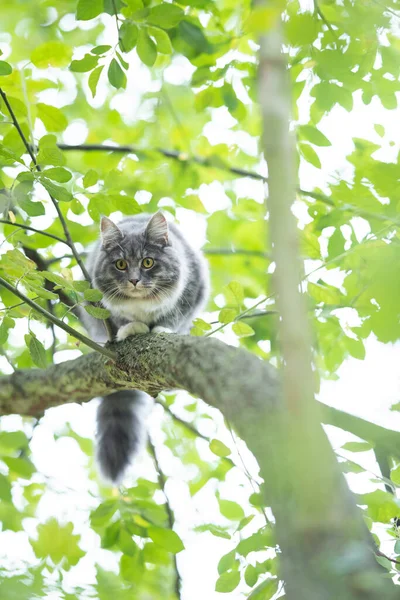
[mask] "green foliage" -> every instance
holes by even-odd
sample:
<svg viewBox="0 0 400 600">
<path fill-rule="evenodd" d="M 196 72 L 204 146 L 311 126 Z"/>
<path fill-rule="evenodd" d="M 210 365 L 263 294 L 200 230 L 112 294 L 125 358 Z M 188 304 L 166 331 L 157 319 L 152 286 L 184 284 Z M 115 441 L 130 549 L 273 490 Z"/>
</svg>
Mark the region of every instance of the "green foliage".
<svg viewBox="0 0 400 600">
<path fill-rule="evenodd" d="M 262 181 L 251 174 L 264 172 L 258 148 L 262 123 L 257 98 L 257 36 L 279 19 L 277 6 L 253 7 L 250 2 L 187 0 L 180 2 L 129 0 L 70 0 L 41 3 L 4 1 L 0 7 L 2 30 L 7 33 L 0 62 L 0 82 L 27 143 L 35 151 L 37 170 L 2 98 L 0 102 L 0 208 L 4 238 L 0 243 L 0 275 L 67 324 L 80 328 L 71 306 L 81 306 L 96 319 L 106 319 L 110 312 L 100 305 L 101 293 L 84 281 L 68 244 L 54 205 L 62 216 L 80 256 L 97 239 L 100 215 L 130 215 L 162 209 L 180 221 L 188 215 L 207 225 L 207 250 L 213 284 L 207 313 L 194 321 L 191 335 L 201 336 L 228 333 L 228 339 L 268 360 L 280 357 L 269 242 L 265 231 Z M 399 212 L 398 159 L 385 115 L 393 116 L 400 87 L 400 46 L 395 23 L 399 2 L 320 1 L 321 14 L 302 9 L 297 0 L 289 1 L 284 21 L 293 94 L 293 115 L 301 177 L 298 203 L 302 208 L 300 247 L 308 275 L 303 283 L 313 330 L 313 357 L 319 377 L 334 378 L 348 356 L 364 361 L 366 340 L 372 333 L 380 342 L 395 343 L 400 339 Z M 74 444 L 87 462 L 88 489 L 74 509 L 80 514 L 63 521 L 50 515 L 44 524 L 38 521 L 40 500 L 53 493 L 51 479 L 36 470 L 28 436 L 31 425 L 24 421 L 11 432 L 5 419 L 0 428 L 0 519 L 3 529 L 28 537 L 24 521 L 36 522 L 36 534 L 29 537 L 37 561 L 26 562 L 23 576 L 11 563 L 0 567 L 0 598 L 45 598 L 55 594 L 65 598 L 173 598 L 175 580 L 174 554 L 186 551 L 169 518 L 155 469 L 116 497 L 96 479 L 93 466 L 93 442 L 70 427 L 46 437 L 40 425 L 34 435 Z M 272 525 L 266 523 L 257 483 L 242 468 L 225 428 L 199 400 L 169 396 L 164 410 L 162 451 L 182 463 L 182 480 L 194 505 L 200 497 L 215 503 L 217 516 L 205 514 L 193 528 L 196 535 L 226 544 L 215 585 L 218 592 L 265 600 L 273 597 L 279 585 Z M 54 363 L 54 351 L 86 351 L 72 336 L 62 334 L 8 291 L 1 288 L 0 367 L 5 374 L 13 368 L 43 368 Z M 379 489 L 357 497 L 367 519 L 380 523 L 400 551 L 393 520 L 398 514 L 398 504 L 387 491 Z M 343 130 L 342 120 L 373 104 L 379 108 L 364 139 L 349 140 L 346 157 L 325 118 L 336 119 L 336 130 Z M 86 551 L 97 579 L 72 591 L 62 574 L 78 564 Z M 131 152 L 62 150 L 58 145 L 75 143 L 130 146 Z M 114 558 L 114 569 L 103 571 L 88 540 L 98 540 L 98 550 Z M 241 480 L 245 501 L 239 500 L 225 481 L 232 468 Z M 344 453 L 377 450 L 370 443 L 349 441 L 342 446 Z M 365 469 L 349 459 L 340 464 L 354 478 Z M 392 484 L 400 485 L 399 465 L 390 459 Z M 321 190 L 303 182 L 310 169 L 318 179 Z M 194 439 L 193 429 L 203 427 L 211 439 Z M 338 178 L 332 173 L 330 158 L 339 156 Z M 350 308 L 356 325 L 346 324 Z M 70 490 L 57 491 L 60 497 L 68 497 Z"/>
</svg>

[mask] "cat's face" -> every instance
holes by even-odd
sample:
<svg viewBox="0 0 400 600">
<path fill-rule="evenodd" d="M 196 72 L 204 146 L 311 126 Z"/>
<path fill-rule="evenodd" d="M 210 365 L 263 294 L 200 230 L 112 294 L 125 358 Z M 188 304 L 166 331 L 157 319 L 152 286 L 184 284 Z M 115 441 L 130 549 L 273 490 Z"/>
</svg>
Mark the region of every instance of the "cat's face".
<svg viewBox="0 0 400 600">
<path fill-rule="evenodd" d="M 142 220 L 129 226 L 122 223 L 120 229 L 110 219 L 103 217 L 101 224 L 102 246 L 96 268 L 95 277 L 96 286 L 103 292 L 106 304 L 116 304 L 131 299 L 139 299 L 160 304 L 167 300 L 178 284 L 180 273 L 180 260 L 177 252 L 170 244 L 168 240 L 168 225 L 164 216 L 160 213 L 156 213 L 147 223 Z"/>
</svg>

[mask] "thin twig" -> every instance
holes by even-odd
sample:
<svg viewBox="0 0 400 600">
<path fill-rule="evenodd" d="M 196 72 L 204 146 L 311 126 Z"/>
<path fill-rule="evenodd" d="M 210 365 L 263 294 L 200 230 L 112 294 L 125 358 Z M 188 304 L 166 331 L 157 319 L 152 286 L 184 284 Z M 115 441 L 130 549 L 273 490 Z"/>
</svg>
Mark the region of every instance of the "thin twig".
<svg viewBox="0 0 400 600">
<path fill-rule="evenodd" d="M 236 449 L 236 451 L 242 464 L 245 473 L 254 493 L 256 494 L 260 491 L 256 487 L 253 478 L 248 470 L 244 460 L 239 449 L 231 424 L 229 420 L 225 419 L 226 423 L 232 439 L 232 441 Z M 262 511 L 267 526 L 271 524 L 267 516 L 264 505 L 260 506 L 261 513 Z"/>
<path fill-rule="evenodd" d="M 165 504 L 168 520 L 169 528 L 173 530 L 175 521 L 173 512 L 171 508 L 169 499 L 165 489 L 166 483 L 166 478 L 164 472 L 163 472 L 159 462 L 155 446 L 149 436 L 148 444 L 155 466 L 157 472 L 158 484 L 165 497 Z M 182 579 L 178 567 L 176 554 L 173 554 L 173 559 L 175 571 L 175 583 L 174 588 L 176 597 L 181 600 L 181 595 Z"/>
<path fill-rule="evenodd" d="M 91 284 L 91 278 L 75 246 L 71 236 L 65 219 L 60 208 L 59 204 L 53 196 L 48 192 L 52 203 L 56 211 L 61 224 L 64 231 L 65 237 L 77 263 L 79 266 L 86 280 Z M 4 91 L 0 87 L 0 94 L 5 104 L 22 141 L 34 164 L 37 171 L 41 173 L 41 168 L 36 159 L 33 149 L 28 143 Z M 103 323 L 110 341 L 114 338 L 113 337 L 111 322 L 106 318 Z"/>
<path fill-rule="evenodd" d="M 319 0 L 313 0 L 314 4 L 314 14 L 318 15 L 324 23 L 328 28 L 335 40 L 335 45 L 337 50 L 338 48 L 338 37 L 336 33 L 332 27 L 331 23 L 327 20 L 319 6 L 318 1 Z"/>
<path fill-rule="evenodd" d="M 266 252 L 254 250 L 240 249 L 218 248 L 214 248 L 212 249 L 208 249 L 202 250 L 203 254 L 209 256 L 225 256 L 229 257 L 240 256 L 257 257 L 270 259 L 270 255 Z M 69 259 L 73 258 L 73 255 L 67 254 L 60 257 L 52 257 L 46 261 L 47 265 L 50 265 L 56 262 L 58 262 L 65 258 Z M 83 257 L 87 253 L 82 252 Z"/>
<path fill-rule="evenodd" d="M 23 246 L 22 247 L 26 256 L 35 263 L 39 271 L 47 271 L 47 264 L 45 260 L 36 250 Z M 57 289 L 54 283 L 46 279 L 44 286 L 47 290 L 58 295 L 60 299 L 60 301 L 70 307 L 74 305 L 74 303 L 68 295 L 64 293 L 62 289 Z M 52 306 L 51 305 L 50 299 L 48 305 Z M 53 312 L 50 309 L 49 312 Z"/>
<path fill-rule="evenodd" d="M 22 301 L 11 306 L 0 308 L 0 312 L 4 311 L 6 312 L 18 307 L 19 307 L 25 304 L 25 301 Z M 35 296 L 37 297 L 32 298 L 33 301 L 40 299 L 39 296 Z"/>
<path fill-rule="evenodd" d="M 66 240 L 59 237 L 55 235 L 42 231 L 36 229 L 30 226 L 18 223 L 14 223 L 11 221 L 0 219 L 0 223 L 16 227 L 36 233 L 53 239 L 64 244 L 65 244 L 70 247 L 70 244 Z"/>
<path fill-rule="evenodd" d="M 120 37 L 120 31 L 119 24 L 118 13 L 115 0 L 111 0 L 116 21 L 117 32 L 118 38 L 118 43 L 122 51 L 122 52 L 126 52 L 123 45 L 122 41 Z"/>
<path fill-rule="evenodd" d="M 241 320 L 256 318 L 265 316 L 269 316 L 274 314 L 278 314 L 278 311 L 273 310 L 269 311 L 265 310 L 261 310 L 254 313 L 252 313 L 240 315 L 235 319 L 235 322 Z M 209 323 L 211 324 L 209 325 L 215 325 L 220 324 L 220 321 L 213 321 Z"/>
<path fill-rule="evenodd" d="M 155 148 L 150 150 L 128 145 L 120 145 L 116 146 L 108 144 L 88 144 L 72 145 L 60 143 L 58 146 L 61 150 L 66 151 L 93 152 L 97 151 L 108 152 L 113 152 L 125 154 L 130 154 L 145 155 L 155 152 L 159 153 L 168 158 L 187 164 L 194 163 L 204 167 L 213 168 L 242 177 L 247 177 L 267 183 L 268 178 L 256 172 L 221 164 L 213 164 L 212 159 L 188 154 L 184 152 L 159 148 Z M 298 188 L 299 193 L 321 201 L 334 207 L 333 199 L 323 194 L 305 190 Z"/>
<path fill-rule="evenodd" d="M 207 158 L 194 155 L 190 155 L 184 152 L 159 148 L 155 148 L 151 150 L 140 148 L 135 146 L 127 145 L 114 146 L 107 144 L 84 144 L 78 145 L 58 144 L 59 149 L 67 151 L 108 151 L 127 154 L 140 154 L 145 155 L 152 152 L 157 152 L 168 158 L 179 161 L 183 163 L 193 163 L 207 167 L 211 167 L 240 176 L 261 180 L 266 182 L 267 178 L 255 172 L 245 170 L 240 168 L 225 166 L 220 164 L 216 165 L 212 164 L 212 160 Z"/>
<path fill-rule="evenodd" d="M 400 561 L 396 559 L 392 558 L 391 558 L 382 552 L 378 549 L 376 547 L 375 552 L 375 554 L 384 558 L 385 558 L 391 562 L 398 564 L 400 564 Z"/>
<path fill-rule="evenodd" d="M 90 276 L 75 247 L 69 231 L 68 227 L 58 203 L 53 196 L 49 192 L 49 196 L 55 208 L 60 221 L 63 228 L 66 239 L 77 262 L 86 280 L 91 282 Z M 37 171 L 41 173 L 41 168 L 37 161 L 32 148 L 27 141 L 4 91 L 0 87 L 0 94 L 5 104 L 24 145 L 32 160 Z"/>
<path fill-rule="evenodd" d="M 212 256 L 212 255 L 231 256 L 239 255 L 246 256 L 251 256 L 265 258 L 270 258 L 269 253 L 261 251 L 254 250 L 240 249 L 218 248 L 214 249 L 206 249 L 203 251 L 205 255 Z"/>
<path fill-rule="evenodd" d="M 100 353 L 112 359 L 115 359 L 115 354 L 110 350 L 99 345 L 95 342 L 63 322 L 26 296 L 10 283 L 1 277 L 0 278 L 0 284 L 22 300 L 35 311 L 41 314 L 49 321 L 53 323 L 87 346 Z"/>
</svg>

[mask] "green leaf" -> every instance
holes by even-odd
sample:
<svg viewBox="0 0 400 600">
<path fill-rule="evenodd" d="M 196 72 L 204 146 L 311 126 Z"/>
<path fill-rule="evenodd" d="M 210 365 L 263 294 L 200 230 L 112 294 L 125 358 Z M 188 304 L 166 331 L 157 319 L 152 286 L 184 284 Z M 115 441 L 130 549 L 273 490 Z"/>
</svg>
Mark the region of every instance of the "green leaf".
<svg viewBox="0 0 400 600">
<path fill-rule="evenodd" d="M 237 531 L 240 531 L 245 527 L 253 520 L 254 516 L 255 515 L 250 515 L 248 516 L 243 518 L 240 522 L 237 528 Z"/>
<path fill-rule="evenodd" d="M 252 327 L 242 321 L 237 321 L 239 322 L 234 323 L 232 327 L 233 332 L 240 338 L 244 337 L 248 337 L 254 335 L 254 331 Z"/>
<path fill-rule="evenodd" d="M 310 295 L 314 298 L 317 303 L 321 303 L 333 305 L 336 305 L 340 304 L 342 296 L 340 290 L 331 286 L 316 283 L 308 282 L 308 291 Z"/>
<path fill-rule="evenodd" d="M 15 431 L 11 432 L 3 431 L 0 434 L 0 456 L 14 454 L 18 451 L 28 448 L 29 441 L 26 435 L 23 431 Z"/>
<path fill-rule="evenodd" d="M 100 66 L 96 68 L 90 73 L 88 80 L 88 85 L 93 97 L 95 97 L 97 89 L 98 82 L 102 72 L 104 68 L 104 66 Z"/>
<path fill-rule="evenodd" d="M 127 19 L 121 24 L 120 30 L 120 47 L 123 52 L 130 52 L 136 45 L 138 37 L 138 28 L 131 20 Z"/>
<path fill-rule="evenodd" d="M 397 517 L 399 513 L 399 506 L 391 494 L 382 490 L 375 490 L 374 492 L 358 495 L 357 504 L 367 505 L 367 511 L 369 516 L 375 521 L 385 523 L 389 523 L 391 519 Z"/>
<path fill-rule="evenodd" d="M 375 130 L 380 137 L 384 137 L 385 133 L 385 128 L 381 125 L 379 124 L 375 124 L 374 127 Z"/>
<path fill-rule="evenodd" d="M 212 439 L 210 442 L 209 447 L 211 451 L 215 454 L 220 457 L 225 457 L 230 455 L 231 454 L 231 450 L 222 442 L 216 439 Z"/>
<path fill-rule="evenodd" d="M 131 534 L 127 533 L 126 529 L 121 529 L 119 536 L 118 545 L 119 549 L 125 554 L 129 556 L 133 556 L 137 553 L 138 549 L 137 545 L 134 541 Z"/>
<path fill-rule="evenodd" d="M 84 308 L 88 314 L 92 316 L 97 319 L 101 319 L 103 320 L 109 318 L 111 313 L 108 309 L 106 309 L 99 307 L 91 305 L 85 305 Z"/>
<path fill-rule="evenodd" d="M 38 116 L 42 121 L 48 131 L 52 131 L 59 132 L 63 131 L 67 126 L 68 122 L 65 116 L 60 109 L 42 103 L 38 103 L 37 106 Z"/>
<path fill-rule="evenodd" d="M 62 187 L 55 184 L 49 179 L 46 178 L 43 173 L 43 176 L 39 178 L 41 183 L 51 196 L 60 201 L 67 202 L 71 201 L 73 197 L 69 191 Z"/>
<path fill-rule="evenodd" d="M 162 27 L 164 29 L 169 29 L 175 27 L 180 22 L 184 15 L 183 10 L 179 7 L 173 4 L 167 3 L 162 4 L 151 8 L 147 20 L 148 23 Z"/>
<path fill-rule="evenodd" d="M 99 177 L 98 173 L 94 170 L 90 169 L 85 175 L 83 179 L 83 186 L 86 188 L 90 187 L 94 185 L 98 182 Z"/>
<path fill-rule="evenodd" d="M 7 502 L 11 503 L 12 499 L 11 494 L 11 484 L 7 477 L 5 475 L 1 474 L 0 475 L 0 500 L 3 502 Z"/>
<path fill-rule="evenodd" d="M 345 336 L 344 339 L 346 348 L 351 356 L 359 360 L 364 360 L 366 353 L 364 344 L 361 339 L 355 339 Z"/>
<path fill-rule="evenodd" d="M 91 288 L 84 291 L 84 296 L 85 300 L 92 302 L 96 302 L 101 300 L 103 296 L 102 292 L 100 290 Z"/>
<path fill-rule="evenodd" d="M 183 550 L 184 546 L 179 536 L 173 531 L 169 529 L 159 528 L 161 527 L 150 526 L 148 529 L 148 536 L 157 544 L 166 550 L 175 554 Z"/>
<path fill-rule="evenodd" d="M 113 58 L 110 64 L 108 71 L 108 78 L 111 85 L 117 89 L 121 88 L 125 89 L 127 80 L 125 74 L 116 59 Z"/>
<path fill-rule="evenodd" d="M 166 31 L 155 27 L 148 27 L 147 30 L 150 35 L 155 39 L 157 47 L 157 51 L 162 54 L 171 54 L 173 50 L 170 38 Z"/>
<path fill-rule="evenodd" d="M 287 39 L 292 46 L 300 46 L 312 44 L 318 35 L 319 24 L 318 26 L 318 16 L 308 12 L 304 12 L 299 14 L 292 14 L 289 20 L 285 24 L 285 28 Z"/>
<path fill-rule="evenodd" d="M 11 65 L 7 62 L 2 60 L 0 60 L 0 76 L 6 76 L 12 73 L 13 70 Z"/>
<path fill-rule="evenodd" d="M 223 528 L 219 526 L 212 524 L 202 524 L 204 525 L 197 526 L 193 529 L 198 532 L 209 532 L 213 535 L 224 539 L 231 539 L 231 537 L 230 533 Z"/>
<path fill-rule="evenodd" d="M 110 499 L 102 503 L 91 513 L 90 522 L 93 527 L 101 527 L 110 521 L 112 517 L 118 509 L 118 501 L 115 499 Z"/>
<path fill-rule="evenodd" d="M 76 18 L 79 20 L 88 20 L 92 19 L 96 17 L 103 12 L 103 0 L 79 0 L 77 5 Z"/>
<path fill-rule="evenodd" d="M 100 45 L 95 47 L 90 51 L 92 54 L 99 55 L 105 54 L 107 52 L 111 49 L 111 46 L 109 45 Z"/>
<path fill-rule="evenodd" d="M 245 516 L 243 510 L 241 506 L 235 502 L 218 498 L 218 502 L 220 511 L 222 515 L 228 519 L 233 520 L 241 520 Z"/>
<path fill-rule="evenodd" d="M 34 364 L 41 368 L 46 368 L 47 364 L 46 356 L 46 352 L 43 345 L 36 337 L 31 335 L 29 345 L 29 350 Z"/>
<path fill-rule="evenodd" d="M 37 540 L 30 540 L 33 549 L 37 558 L 44 559 L 49 557 L 55 565 L 62 564 L 63 570 L 68 570 L 71 566 L 75 566 L 86 553 L 78 545 L 80 535 L 73 535 L 73 523 L 68 523 L 62 526 L 53 517 L 43 524 L 39 524 L 37 528 L 38 536 Z"/>
<path fill-rule="evenodd" d="M 341 448 L 348 451 L 357 452 L 361 452 L 368 451 L 372 449 L 372 445 L 370 443 L 366 442 L 348 442 L 343 445 L 342 446 Z"/>
<path fill-rule="evenodd" d="M 203 53 L 207 53 L 209 50 L 209 44 L 207 39 L 204 34 L 203 30 L 199 27 L 191 22 L 185 19 L 180 22 L 179 27 L 179 31 L 180 35 L 184 41 L 195 49 L 198 54 Z"/>
<path fill-rule="evenodd" d="M 277 578 L 268 578 L 256 587 L 252 592 L 248 598 L 248 600 L 268 600 L 273 597 L 276 592 L 278 588 L 278 584 L 279 582 Z"/>
<path fill-rule="evenodd" d="M 314 166 L 319 169 L 321 168 L 321 163 L 319 158 L 313 147 L 303 142 L 301 142 L 300 144 L 299 142 L 299 147 L 301 155 L 305 158 L 305 160 Z"/>
<path fill-rule="evenodd" d="M 155 44 L 144 29 L 140 29 L 139 31 L 137 43 L 137 52 L 139 57 L 144 64 L 150 67 L 154 66 L 157 56 L 157 48 Z"/>
<path fill-rule="evenodd" d="M 10 471 L 19 477 L 26 479 L 30 479 L 36 470 L 33 464 L 28 460 L 23 458 L 7 457 L 2 457 L 3 462 L 8 466 Z"/>
<path fill-rule="evenodd" d="M 53 167 L 47 169 L 42 172 L 44 176 L 50 179 L 61 183 L 65 183 L 69 181 L 72 177 L 71 172 L 64 168 L 60 167 Z"/>
<path fill-rule="evenodd" d="M 298 128 L 298 130 L 301 138 L 305 139 L 315 145 L 320 146 L 329 146 L 332 144 L 329 140 L 320 130 L 313 126 L 307 125 L 303 125 Z"/>
<path fill-rule="evenodd" d="M 99 58 L 98 56 L 94 56 L 90 54 L 86 54 L 82 59 L 78 60 L 73 60 L 69 67 L 71 71 L 76 72 L 82 73 L 90 71 L 96 67 L 98 63 Z"/>
<path fill-rule="evenodd" d="M 9 317 L 5 316 L 2 321 L 0 325 L 0 347 L 5 344 L 8 338 L 9 329 L 14 328 L 15 325 L 15 321 Z M 1 439 L 1 431 L 0 433 L 0 441 Z"/>
<path fill-rule="evenodd" d="M 231 281 L 224 289 L 224 294 L 226 298 L 227 304 L 239 307 L 243 304 L 244 297 L 244 293 L 242 284 L 236 281 Z"/>
<path fill-rule="evenodd" d="M 205 332 L 208 331 L 212 330 L 212 326 L 207 322 L 202 319 L 198 318 L 195 318 L 193 322 L 193 326 L 200 329 Z"/>
<path fill-rule="evenodd" d="M 18 199 L 18 203 L 21 208 L 30 216 L 40 216 L 45 214 L 45 208 L 41 202 L 34 202 L 27 196 L 19 196 Z M 22 186 L 20 185 L 15 189 L 18 189 Z"/>
<path fill-rule="evenodd" d="M 215 589 L 218 592 L 223 593 L 227 593 L 231 592 L 236 589 L 239 584 L 240 580 L 240 573 L 236 571 L 232 571 L 230 572 L 225 572 L 217 579 Z"/>
<path fill-rule="evenodd" d="M 248 565 L 245 571 L 245 575 L 244 576 L 246 584 L 250 587 L 254 587 L 254 585 L 256 585 L 259 575 L 257 568 L 250 564 L 251 565 Z"/>
<path fill-rule="evenodd" d="M 131 584 L 137 583 L 142 578 L 143 566 L 141 558 L 142 558 L 141 553 L 137 552 L 133 556 L 129 556 L 125 554 L 121 557 L 120 564 L 120 572 L 123 579 L 130 582 Z"/>
<path fill-rule="evenodd" d="M 69 65 L 73 51 L 70 45 L 60 41 L 52 41 L 41 44 L 31 53 L 31 60 L 34 65 L 39 68 L 58 67 L 63 67 Z"/>
<path fill-rule="evenodd" d="M 119 61 L 123 68 L 123 70 L 124 68 L 127 72 L 129 68 L 129 63 L 126 62 L 123 58 L 121 54 L 117 51 L 116 50 L 116 54 Z"/>
<path fill-rule="evenodd" d="M 232 550 L 221 558 L 218 564 L 218 571 L 219 575 L 220 575 L 225 572 L 232 569 L 236 563 L 236 551 Z"/>
<path fill-rule="evenodd" d="M 220 323 L 226 324 L 231 322 L 235 319 L 238 314 L 238 310 L 233 308 L 224 308 L 220 311 L 218 319 Z"/>
</svg>

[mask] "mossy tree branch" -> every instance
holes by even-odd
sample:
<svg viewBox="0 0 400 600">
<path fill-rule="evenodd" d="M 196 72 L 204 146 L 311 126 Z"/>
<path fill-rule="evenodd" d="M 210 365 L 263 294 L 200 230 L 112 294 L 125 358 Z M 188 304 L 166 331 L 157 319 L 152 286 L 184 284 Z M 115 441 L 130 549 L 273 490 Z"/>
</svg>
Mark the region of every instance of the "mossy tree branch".
<svg viewBox="0 0 400 600">
<path fill-rule="evenodd" d="M 184 389 L 204 399 L 208 404 L 221 410 L 224 415 L 235 427 L 257 459 L 265 482 L 266 497 L 278 519 L 283 521 L 277 529 L 277 541 L 285 553 L 289 554 L 291 562 L 301 551 L 311 566 L 300 565 L 297 557 L 291 570 L 286 567 L 286 585 L 289 590 L 302 576 L 298 571 L 301 567 L 314 572 L 311 585 L 319 589 L 322 581 L 329 581 L 332 568 L 338 581 L 330 592 L 329 586 L 319 598 L 346 598 L 391 599 L 392 583 L 379 576 L 376 563 L 368 543 L 368 537 L 359 512 L 341 476 L 333 496 L 329 498 L 339 524 L 333 529 L 331 516 L 324 531 L 318 527 L 305 531 L 303 520 L 301 530 L 303 537 L 298 536 L 298 527 L 290 528 L 298 513 L 289 487 L 283 503 L 280 494 L 282 483 L 271 478 L 271 457 L 275 469 L 286 469 L 287 459 L 276 437 L 281 432 L 284 413 L 280 387 L 276 372 L 271 366 L 246 351 L 226 345 L 215 339 L 165 334 L 135 336 L 109 348 L 116 357 L 115 361 L 97 353 L 88 354 L 74 360 L 51 366 L 45 370 L 35 369 L 17 372 L 0 380 L 0 415 L 13 413 L 36 416 L 48 408 L 68 402 L 87 401 L 96 396 L 105 395 L 119 389 L 138 388 L 154 396 L 162 390 Z M 348 547 L 358 552 L 358 557 L 351 569 L 336 557 L 336 553 Z M 352 589 L 344 595 L 335 596 L 333 590 L 352 581 Z M 330 548 L 329 556 L 321 571 L 319 561 L 321 552 L 326 546 Z M 373 423 L 367 432 L 369 439 L 375 434 Z M 328 423 L 331 415 L 328 408 L 323 419 Z M 297 588 L 296 598 L 304 597 Z M 283 508 L 294 513 L 292 518 Z M 284 528 L 288 529 L 286 536 L 281 532 Z M 336 410 L 332 416 L 338 419 Z M 317 598 L 314 593 L 309 598 Z"/>
</svg>

